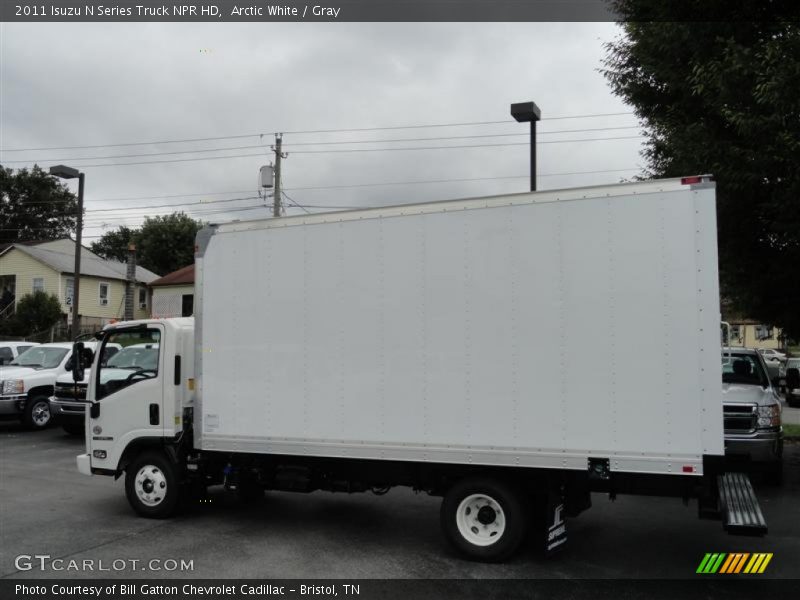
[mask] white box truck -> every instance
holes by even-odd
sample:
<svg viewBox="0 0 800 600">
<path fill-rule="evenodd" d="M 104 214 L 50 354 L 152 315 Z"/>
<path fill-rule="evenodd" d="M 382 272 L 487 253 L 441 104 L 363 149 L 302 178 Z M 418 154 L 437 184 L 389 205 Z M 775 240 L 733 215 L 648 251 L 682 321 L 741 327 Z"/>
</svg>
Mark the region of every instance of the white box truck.
<svg viewBox="0 0 800 600">
<path fill-rule="evenodd" d="M 551 551 L 566 540 L 565 519 L 589 508 L 591 491 L 697 498 L 700 516 L 721 518 L 730 532 L 763 534 L 767 528 L 747 477 L 724 473 L 719 309 L 714 182 L 706 176 L 398 206 L 223 224 L 206 228 L 197 235 L 195 317 L 120 323 L 102 332 L 103 344 L 159 344 L 158 368 L 132 371 L 128 378 L 103 378 L 103 366 L 94 363 L 88 393 L 86 453 L 77 458 L 81 473 L 125 476 L 126 494 L 136 512 L 153 518 L 171 515 L 183 498 L 203 492 L 208 485 L 223 484 L 248 497 L 270 490 L 382 493 L 399 484 L 442 497 L 441 522 L 447 539 L 467 557 L 495 562 L 511 556 L 531 526 Z"/>
</svg>

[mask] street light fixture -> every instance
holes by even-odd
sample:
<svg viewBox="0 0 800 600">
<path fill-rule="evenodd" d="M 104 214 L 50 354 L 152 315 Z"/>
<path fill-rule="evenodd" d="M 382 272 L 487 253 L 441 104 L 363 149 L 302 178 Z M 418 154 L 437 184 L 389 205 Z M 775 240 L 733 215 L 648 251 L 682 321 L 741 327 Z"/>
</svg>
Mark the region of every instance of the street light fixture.
<svg viewBox="0 0 800 600">
<path fill-rule="evenodd" d="M 541 112 L 538 106 L 533 102 L 525 102 L 511 104 L 511 114 L 517 122 L 530 122 L 531 141 L 530 142 L 530 179 L 531 177 L 530 187 L 531 191 L 536 191 L 536 122 L 541 119 Z"/>
<path fill-rule="evenodd" d="M 79 180 L 75 254 L 73 280 L 72 317 L 72 337 L 74 341 L 80 334 L 79 313 L 79 290 L 81 267 L 81 250 L 83 203 L 84 187 L 84 173 L 80 172 L 76 169 L 63 165 L 58 165 L 50 168 L 50 174 L 63 179 L 72 179 L 76 178 Z"/>
</svg>

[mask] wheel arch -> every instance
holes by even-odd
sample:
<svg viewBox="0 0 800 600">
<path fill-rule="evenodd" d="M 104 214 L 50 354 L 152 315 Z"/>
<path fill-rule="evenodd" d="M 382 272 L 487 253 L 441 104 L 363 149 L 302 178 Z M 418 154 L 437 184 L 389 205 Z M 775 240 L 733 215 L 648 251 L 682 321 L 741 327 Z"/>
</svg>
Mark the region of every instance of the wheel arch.
<svg viewBox="0 0 800 600">
<path fill-rule="evenodd" d="M 46 396 L 49 400 L 54 394 L 54 385 L 40 385 L 29 389 L 26 395 L 28 400 L 31 400 L 36 397 L 41 396 Z"/>
<path fill-rule="evenodd" d="M 168 460 L 176 462 L 174 452 L 170 452 L 165 446 L 160 438 L 145 438 L 133 439 L 125 448 L 122 453 L 118 462 L 114 477 L 117 479 L 124 473 L 128 466 L 137 456 L 146 451 L 157 451 L 163 453 Z"/>
</svg>

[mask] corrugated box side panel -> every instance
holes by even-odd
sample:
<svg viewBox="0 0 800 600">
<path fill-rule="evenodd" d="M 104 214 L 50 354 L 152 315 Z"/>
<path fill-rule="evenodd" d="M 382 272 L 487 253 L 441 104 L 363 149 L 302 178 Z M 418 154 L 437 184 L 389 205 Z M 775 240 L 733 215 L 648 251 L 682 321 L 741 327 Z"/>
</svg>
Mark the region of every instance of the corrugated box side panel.
<svg viewBox="0 0 800 600">
<path fill-rule="evenodd" d="M 474 463 L 585 468 L 587 456 L 607 456 L 620 471 L 679 472 L 686 463 L 698 468 L 705 450 L 719 451 L 712 421 L 701 414 L 719 388 L 719 362 L 708 330 L 716 316 L 698 312 L 698 300 L 707 311 L 716 297 L 716 265 L 707 234 L 714 226 L 713 213 L 695 211 L 695 194 L 687 188 L 674 191 L 434 212 L 336 220 L 214 234 L 202 263 L 202 448 L 211 449 Z"/>
</svg>

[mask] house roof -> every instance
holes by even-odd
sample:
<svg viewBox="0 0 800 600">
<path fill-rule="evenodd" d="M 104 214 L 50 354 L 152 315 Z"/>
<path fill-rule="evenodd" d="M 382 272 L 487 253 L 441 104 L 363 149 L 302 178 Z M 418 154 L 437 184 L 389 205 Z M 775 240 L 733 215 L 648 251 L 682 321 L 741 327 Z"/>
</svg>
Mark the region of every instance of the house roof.
<svg viewBox="0 0 800 600">
<path fill-rule="evenodd" d="M 189 285 L 194 284 L 195 274 L 194 264 L 191 264 L 168 274 L 149 283 L 153 287 L 173 285 Z"/>
<path fill-rule="evenodd" d="M 0 243 L 0 255 L 8 248 L 17 244 L 22 244 L 27 246 L 36 245 L 43 243 L 49 240 L 35 240 L 31 241 L 21 241 L 5 243 Z"/>
<path fill-rule="evenodd" d="M 12 244 L 0 252 L 0 256 L 14 248 L 45 264 L 58 272 L 70 274 L 74 273 L 74 241 L 66 239 L 38 243 L 37 245 Z M 127 280 L 127 267 L 125 263 L 101 258 L 82 246 L 81 255 L 81 275 L 102 278 L 122 280 Z M 158 275 L 142 267 L 136 266 L 136 280 L 143 283 L 149 283 L 154 280 L 158 279 Z"/>
</svg>

